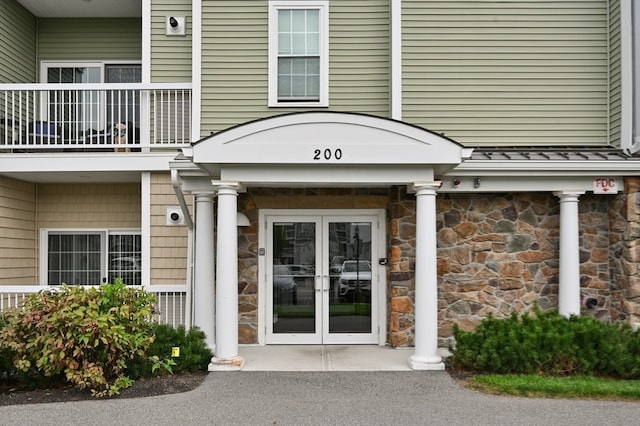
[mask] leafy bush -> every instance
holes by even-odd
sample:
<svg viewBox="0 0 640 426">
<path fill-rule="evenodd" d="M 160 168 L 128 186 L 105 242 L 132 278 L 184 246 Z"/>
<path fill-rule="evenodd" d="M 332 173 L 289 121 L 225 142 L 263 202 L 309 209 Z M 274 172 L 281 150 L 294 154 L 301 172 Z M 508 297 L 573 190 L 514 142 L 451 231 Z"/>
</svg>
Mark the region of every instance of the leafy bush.
<svg viewBox="0 0 640 426">
<path fill-rule="evenodd" d="M 628 324 L 615 324 L 602 322 L 591 317 L 579 316 L 564 317 L 555 312 L 543 312 L 536 308 L 533 315 L 525 314 L 519 317 L 515 313 L 508 319 L 497 319 L 490 316 L 483 320 L 473 332 L 462 331 L 456 325 L 454 332 L 456 347 L 452 349 L 453 355 L 450 359 L 451 366 L 463 370 L 502 374 L 533 374 L 566 375 L 579 374 L 609 376 L 624 378 L 640 378 L 640 336 L 638 332 L 633 332 Z"/>
<path fill-rule="evenodd" d="M 5 379 L 16 374 L 16 370 L 13 364 L 14 352 L 7 347 L 0 344 L 0 379 L 5 378 Z M 0 334 L 6 326 L 7 322 L 3 315 L 0 312 Z"/>
<path fill-rule="evenodd" d="M 129 368 L 130 374 L 135 377 L 147 377 L 154 374 L 163 373 L 162 368 L 158 369 L 157 360 L 170 360 L 174 362 L 164 369 L 174 373 L 202 371 L 206 370 L 213 354 L 205 342 L 205 333 L 197 328 L 192 328 L 187 331 L 184 326 L 179 326 L 177 329 L 165 324 L 157 324 L 154 330 L 154 341 L 146 351 L 147 357 L 137 357 Z M 175 347 L 179 348 L 179 357 L 172 357 L 172 350 Z"/>
<path fill-rule="evenodd" d="M 95 396 L 113 395 L 133 383 L 125 374 L 128 362 L 137 356 L 142 356 L 153 341 L 153 324 L 150 320 L 154 312 L 155 296 L 140 289 L 128 288 L 119 280 L 115 283 L 92 288 L 62 286 L 58 289 L 46 290 L 28 297 L 23 308 L 6 311 L 4 315 L 6 324 L 0 331 L 0 351 L 10 351 L 13 355 L 13 364 L 20 371 L 48 377 L 62 374 L 71 383 L 80 389 L 89 388 Z"/>
</svg>

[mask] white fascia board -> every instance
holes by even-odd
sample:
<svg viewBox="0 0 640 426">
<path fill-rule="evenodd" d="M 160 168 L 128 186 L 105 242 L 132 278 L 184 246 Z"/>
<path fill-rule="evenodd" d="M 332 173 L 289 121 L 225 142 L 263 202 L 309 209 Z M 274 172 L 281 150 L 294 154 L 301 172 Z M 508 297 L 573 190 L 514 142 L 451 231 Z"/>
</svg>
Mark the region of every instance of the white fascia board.
<svg viewBox="0 0 640 426">
<path fill-rule="evenodd" d="M 125 172 L 138 171 L 169 171 L 169 163 L 175 158 L 176 152 L 154 153 L 117 153 L 112 153 L 87 154 L 79 153 L 72 155 L 64 153 L 38 154 L 12 154 L 2 158 L 0 162 L 0 174 L 5 173 L 35 172 L 39 173 L 56 172 L 116 172 L 121 171 Z"/>
<path fill-rule="evenodd" d="M 301 166 L 271 166 L 252 165 L 248 166 L 234 166 L 224 167 L 221 171 L 221 180 L 228 181 L 239 181 L 246 185 L 281 186 L 285 185 L 290 186 L 321 186 L 325 185 L 334 187 L 351 186 L 402 185 L 417 181 L 432 181 L 434 177 L 433 171 L 430 167 L 416 166 L 381 167 L 376 165 L 352 167 L 346 166 L 321 166 L 315 167 Z"/>
<path fill-rule="evenodd" d="M 446 173 L 447 176 L 530 176 L 589 176 L 605 174 L 615 176 L 640 176 L 640 161 L 630 160 L 617 161 L 613 160 L 603 161 L 536 161 L 528 160 L 524 161 L 468 160 Z"/>
</svg>

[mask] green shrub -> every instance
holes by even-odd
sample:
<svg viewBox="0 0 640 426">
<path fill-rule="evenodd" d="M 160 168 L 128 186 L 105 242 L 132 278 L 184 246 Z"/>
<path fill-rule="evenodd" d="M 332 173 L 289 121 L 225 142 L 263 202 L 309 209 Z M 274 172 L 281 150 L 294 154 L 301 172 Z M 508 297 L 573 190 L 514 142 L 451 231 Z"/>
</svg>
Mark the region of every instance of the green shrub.
<svg viewBox="0 0 640 426">
<path fill-rule="evenodd" d="M 501 374 L 596 375 L 626 378 L 640 378 L 640 334 L 632 331 L 628 324 L 618 324 L 606 323 L 588 316 L 573 316 L 567 318 L 555 312 L 543 312 L 536 307 L 534 315 L 524 314 L 519 317 L 515 313 L 506 319 L 497 319 L 491 316 L 483 320 L 473 332 L 465 332 L 454 326 L 454 335 L 456 343 L 450 362 L 453 367 L 463 370 Z"/>
<path fill-rule="evenodd" d="M 13 364 L 14 353 L 9 347 L 0 344 L 0 379 L 7 379 L 11 377 L 15 376 L 16 372 L 15 366 Z M 0 334 L 6 326 L 7 322 L 3 314 L 0 313 Z"/>
<path fill-rule="evenodd" d="M 0 350 L 13 353 L 13 364 L 18 370 L 48 377 L 63 374 L 65 379 L 80 389 L 89 388 L 95 396 L 113 395 L 133 383 L 125 374 L 128 362 L 137 356 L 144 356 L 145 351 L 153 341 L 153 324 L 150 320 L 154 312 L 155 296 L 141 289 L 128 288 L 119 280 L 115 283 L 92 288 L 62 286 L 58 289 L 46 290 L 28 297 L 22 309 L 15 309 L 5 312 L 6 325 L 0 331 Z"/>
<path fill-rule="evenodd" d="M 162 368 L 154 370 L 154 366 L 158 365 L 154 360 L 173 360 L 173 364 L 169 366 L 172 373 L 201 371 L 206 370 L 213 354 L 205 342 L 205 333 L 194 327 L 187 331 L 183 325 L 177 328 L 164 324 L 157 324 L 154 330 L 154 341 L 146 351 L 147 357 L 137 357 L 130 367 L 130 374 L 134 377 L 147 377 L 151 375 L 163 373 Z M 172 351 L 174 347 L 179 348 L 179 356 L 172 358 Z"/>
</svg>

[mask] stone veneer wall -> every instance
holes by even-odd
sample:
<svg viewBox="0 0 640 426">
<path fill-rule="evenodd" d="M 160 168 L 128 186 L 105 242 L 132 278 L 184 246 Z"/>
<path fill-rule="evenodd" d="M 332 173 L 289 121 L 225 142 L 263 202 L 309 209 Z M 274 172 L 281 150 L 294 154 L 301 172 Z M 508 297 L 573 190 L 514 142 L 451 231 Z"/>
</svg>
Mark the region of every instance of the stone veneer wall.
<svg viewBox="0 0 640 426">
<path fill-rule="evenodd" d="M 513 312 L 525 312 L 537 304 L 544 309 L 556 309 L 558 305 L 558 276 L 559 200 L 551 193 L 483 194 L 438 194 L 437 199 L 438 289 L 439 301 L 439 345 L 445 347 L 452 342 L 453 325 L 457 324 L 463 329 L 472 330 L 489 312 L 497 317 L 507 317 Z M 407 193 L 405 186 L 386 189 L 255 189 L 239 197 L 239 209 L 249 217 L 252 226 L 239 228 L 239 342 L 256 344 L 258 317 L 258 208 L 387 208 L 389 259 L 387 271 L 388 315 L 388 343 L 393 346 L 412 346 L 414 342 L 415 196 Z M 640 243 L 636 242 L 640 235 L 640 179 L 627 180 L 625 195 L 609 196 L 585 194 L 579 200 L 581 294 L 598 299 L 597 307 L 584 313 L 603 319 L 640 321 Z"/>
<path fill-rule="evenodd" d="M 618 318 L 628 320 L 631 324 L 636 326 L 640 325 L 640 178 L 625 178 L 625 196 L 618 198 L 615 209 L 612 215 L 612 222 L 616 224 L 615 229 L 616 233 L 612 242 L 611 270 L 616 284 L 615 294 L 617 299 L 615 305 L 619 310 Z"/>
<path fill-rule="evenodd" d="M 454 324 L 465 330 L 471 330 L 490 313 L 495 317 L 507 317 L 513 312 L 521 313 L 530 310 L 536 303 L 543 309 L 554 309 L 558 308 L 559 234 L 559 200 L 552 193 L 506 193 L 502 194 L 438 194 L 437 199 L 438 291 L 439 299 L 439 345 L 445 347 L 451 344 Z M 601 319 L 625 319 L 624 307 L 619 298 L 615 281 L 610 279 L 610 258 L 615 257 L 615 242 L 625 221 L 619 221 L 617 211 L 621 197 L 584 195 L 579 202 L 580 238 L 580 282 L 582 296 L 596 297 L 599 306 L 585 313 Z M 398 187 L 392 199 L 390 232 L 392 241 L 389 284 L 391 288 L 389 343 L 395 346 L 413 345 L 413 311 L 414 289 L 413 277 L 415 248 L 415 198 Z"/>
</svg>

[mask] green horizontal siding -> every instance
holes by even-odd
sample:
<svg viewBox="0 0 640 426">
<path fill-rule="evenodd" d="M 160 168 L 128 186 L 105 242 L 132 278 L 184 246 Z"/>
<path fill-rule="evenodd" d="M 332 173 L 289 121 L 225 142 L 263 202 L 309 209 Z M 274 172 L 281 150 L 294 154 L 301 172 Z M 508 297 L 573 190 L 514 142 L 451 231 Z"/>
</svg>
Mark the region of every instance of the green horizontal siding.
<svg viewBox="0 0 640 426">
<path fill-rule="evenodd" d="M 607 0 L 541 1 L 495 1 L 479 0 L 457 1 L 428 1 L 404 0 L 403 5 L 403 119 L 447 135 L 467 146 L 601 144 L 607 143 L 608 85 L 607 61 L 608 43 Z"/>
<path fill-rule="evenodd" d="M 43 61 L 100 61 L 141 60 L 142 39 L 141 34 L 141 19 L 137 18 L 45 18 L 38 20 L 38 60 Z"/>
<path fill-rule="evenodd" d="M 202 105 L 202 136 L 250 120 L 310 108 L 268 108 L 268 2 L 234 1 L 203 2 Z M 389 2 L 385 0 L 355 1 L 329 2 L 330 21 L 329 110 L 362 112 L 384 116 L 389 116 Z"/>
<path fill-rule="evenodd" d="M 15 83 L 34 82 L 36 78 L 36 18 L 14 0 L 1 0 L 0 5 L 0 51 L 2 55 L 0 62 L 0 83 Z"/>
<path fill-rule="evenodd" d="M 186 82 L 191 81 L 192 69 L 192 41 L 193 27 L 191 2 L 178 0 L 154 0 L 152 4 L 151 17 L 151 81 L 155 83 L 168 82 Z M 166 36 L 166 20 L 167 16 L 180 16 L 186 18 L 186 36 Z"/>
</svg>

